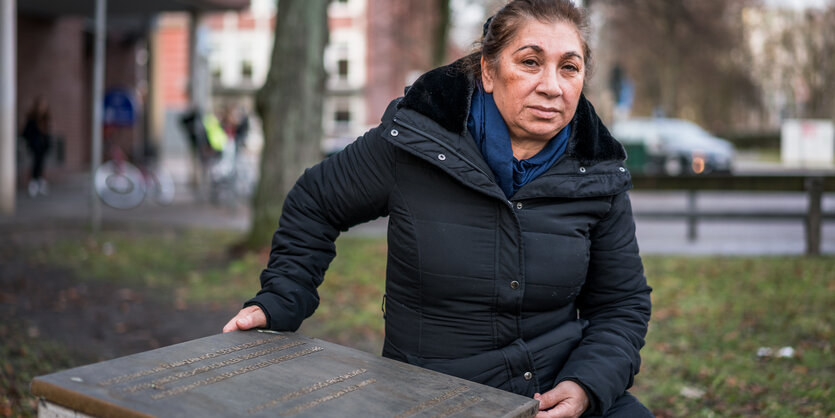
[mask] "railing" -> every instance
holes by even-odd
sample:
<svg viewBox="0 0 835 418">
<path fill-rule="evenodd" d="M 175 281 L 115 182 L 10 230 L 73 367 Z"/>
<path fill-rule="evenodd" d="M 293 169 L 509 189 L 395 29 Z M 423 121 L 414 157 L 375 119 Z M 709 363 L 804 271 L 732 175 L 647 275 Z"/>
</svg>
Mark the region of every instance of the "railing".
<svg viewBox="0 0 835 418">
<path fill-rule="evenodd" d="M 835 192 L 835 175 L 829 174 L 808 173 L 797 175 L 766 175 L 667 177 L 656 177 L 634 176 L 633 183 L 637 191 L 662 190 L 678 190 L 687 192 L 687 204 L 685 210 L 642 210 L 634 212 L 636 217 L 659 218 L 685 218 L 687 222 L 687 235 L 689 240 L 693 241 L 697 239 L 697 224 L 699 219 L 801 219 L 805 221 L 806 253 L 810 255 L 820 255 L 822 235 L 822 224 L 824 219 L 835 219 L 835 213 L 824 213 L 822 209 L 822 198 L 824 192 Z M 755 211 L 701 211 L 697 209 L 697 194 L 701 191 L 755 191 L 774 192 L 785 191 L 808 193 L 808 206 L 806 212 L 794 212 L 761 210 Z"/>
</svg>

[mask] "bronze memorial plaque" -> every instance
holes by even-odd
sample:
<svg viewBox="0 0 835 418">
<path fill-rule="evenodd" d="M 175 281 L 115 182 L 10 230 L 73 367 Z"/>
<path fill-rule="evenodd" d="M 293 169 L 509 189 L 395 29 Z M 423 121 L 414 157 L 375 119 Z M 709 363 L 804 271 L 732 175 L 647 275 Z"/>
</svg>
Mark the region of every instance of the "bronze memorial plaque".
<svg viewBox="0 0 835 418">
<path fill-rule="evenodd" d="M 263 331 L 248 331 L 221 334 L 35 378 L 31 386 L 32 393 L 45 401 L 92 416 L 254 416 L 352 416 L 425 417 L 469 416 L 490 417 L 531 417 L 537 412 L 538 402 L 532 399 L 461 379 L 298 334 Z"/>
</svg>

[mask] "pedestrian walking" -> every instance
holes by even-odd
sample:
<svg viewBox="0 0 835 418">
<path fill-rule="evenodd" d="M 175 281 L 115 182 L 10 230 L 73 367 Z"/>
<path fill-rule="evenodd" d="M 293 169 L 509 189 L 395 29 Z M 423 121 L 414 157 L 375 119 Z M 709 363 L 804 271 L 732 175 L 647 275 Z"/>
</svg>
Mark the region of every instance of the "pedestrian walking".
<svg viewBox="0 0 835 418">
<path fill-rule="evenodd" d="M 38 195 L 46 195 L 48 192 L 48 186 L 44 176 L 45 162 L 47 154 L 52 142 L 51 133 L 51 124 L 49 107 L 46 101 L 43 97 L 37 97 L 26 116 L 24 127 L 21 134 L 32 157 L 31 177 L 28 186 L 28 192 L 31 197 L 35 197 Z"/>
</svg>

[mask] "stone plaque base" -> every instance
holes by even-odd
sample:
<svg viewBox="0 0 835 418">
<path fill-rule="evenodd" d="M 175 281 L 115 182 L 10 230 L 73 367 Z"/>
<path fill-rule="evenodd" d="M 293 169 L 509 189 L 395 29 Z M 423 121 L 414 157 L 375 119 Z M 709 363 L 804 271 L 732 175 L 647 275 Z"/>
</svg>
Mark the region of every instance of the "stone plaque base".
<svg viewBox="0 0 835 418">
<path fill-rule="evenodd" d="M 144 417 L 151 416 L 220 416 L 296 416 L 352 416 L 428 417 L 465 416 L 498 417 L 532 417 L 538 411 L 538 402 L 529 398 L 338 345 L 292 333 L 247 331 L 220 334 L 150 351 L 35 378 L 30 390 L 43 401 L 56 404 L 77 412 L 94 416 Z"/>
</svg>

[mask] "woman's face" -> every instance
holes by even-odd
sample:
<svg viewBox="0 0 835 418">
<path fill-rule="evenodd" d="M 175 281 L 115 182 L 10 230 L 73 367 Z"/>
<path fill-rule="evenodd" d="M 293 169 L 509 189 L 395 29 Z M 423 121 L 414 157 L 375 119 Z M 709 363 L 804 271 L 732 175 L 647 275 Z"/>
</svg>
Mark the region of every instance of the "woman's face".
<svg viewBox="0 0 835 418">
<path fill-rule="evenodd" d="M 542 23 L 534 18 L 521 23 L 518 33 L 500 53 L 497 65 L 492 66 L 482 58 L 482 80 L 485 91 L 492 94 L 498 108 L 508 127 L 514 145 L 535 142 L 543 146 L 572 120 L 583 86 L 585 69 L 582 43 L 575 27 L 568 23 Z"/>
</svg>

